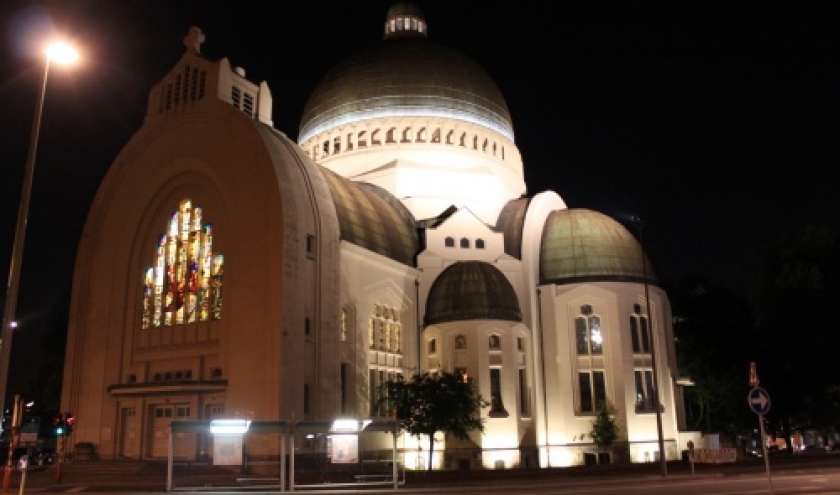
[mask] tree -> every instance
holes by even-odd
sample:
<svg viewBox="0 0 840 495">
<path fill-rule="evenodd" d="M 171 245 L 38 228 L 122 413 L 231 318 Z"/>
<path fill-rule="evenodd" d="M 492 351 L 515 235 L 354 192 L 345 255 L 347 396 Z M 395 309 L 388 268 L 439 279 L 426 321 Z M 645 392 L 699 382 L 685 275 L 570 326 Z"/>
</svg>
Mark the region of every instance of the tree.
<svg viewBox="0 0 840 495">
<path fill-rule="evenodd" d="M 756 354 L 757 344 L 763 338 L 756 331 L 753 308 L 747 299 L 734 293 L 725 287 L 700 276 L 691 276 L 668 287 L 668 294 L 672 304 L 677 358 L 680 375 L 692 379 L 694 386 L 685 389 L 686 417 L 689 429 L 701 429 L 707 432 L 718 432 L 733 437 L 745 429 L 751 429 L 754 425 L 754 415 L 744 404 L 744 396 L 749 391 L 747 377 L 750 362 L 759 360 Z"/>
<path fill-rule="evenodd" d="M 382 402 L 386 403 L 403 429 L 413 436 L 427 435 L 429 439 L 429 454 L 428 469 L 431 470 L 434 447 L 434 435 L 439 431 L 460 439 L 467 439 L 471 431 L 483 431 L 483 424 L 478 414 L 481 408 L 489 404 L 477 392 L 471 379 L 465 379 L 462 375 L 448 372 L 439 372 L 434 374 L 426 373 L 416 374 L 407 380 L 401 375 L 384 383 Z"/>
<path fill-rule="evenodd" d="M 618 436 L 618 427 L 610 414 L 606 405 L 603 405 L 598 414 L 592 423 L 592 429 L 590 435 L 598 448 L 603 450 L 610 449 L 614 444 Z"/>
<path fill-rule="evenodd" d="M 836 228 L 822 227 L 806 227 L 789 234 L 779 245 L 769 248 L 765 254 L 759 295 L 761 340 L 762 350 L 760 359 L 756 359 L 762 386 L 772 395 L 773 405 L 768 417 L 771 429 L 787 439 L 793 431 L 806 428 L 832 432 L 840 428 L 837 418 L 840 411 L 840 384 L 836 371 L 836 350 L 840 341 L 833 330 L 840 293 L 840 235 Z"/>
</svg>

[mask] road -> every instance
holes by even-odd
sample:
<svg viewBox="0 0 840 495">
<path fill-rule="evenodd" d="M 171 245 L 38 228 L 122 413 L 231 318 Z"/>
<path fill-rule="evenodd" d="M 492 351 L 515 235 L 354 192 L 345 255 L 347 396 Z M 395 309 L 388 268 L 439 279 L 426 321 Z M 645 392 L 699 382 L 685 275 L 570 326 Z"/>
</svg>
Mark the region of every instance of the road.
<svg viewBox="0 0 840 495">
<path fill-rule="evenodd" d="M 840 495 L 840 454 L 817 457 L 803 456 L 799 459 L 790 458 L 771 461 L 771 477 L 767 475 L 761 461 L 744 462 L 733 465 L 697 465 L 694 475 L 686 464 L 670 463 L 668 476 L 663 478 L 654 464 L 628 467 L 571 468 L 552 470 L 528 470 L 409 473 L 407 481 L 396 493 L 425 495 L 491 494 L 568 495 L 580 494 L 593 495 L 756 495 L 761 494 L 788 495 L 825 494 Z M 59 493 L 166 493 L 166 467 L 160 463 L 76 462 L 63 467 L 61 483 L 57 482 L 55 467 L 28 472 L 23 492 L 44 494 Z M 175 487 L 179 493 L 279 493 L 276 487 L 255 487 L 236 489 L 235 483 L 199 476 L 179 476 L 176 470 Z M 339 490 L 296 490 L 308 494 L 339 493 L 395 493 L 392 489 L 359 488 L 344 486 Z M 14 473 L 10 492 L 18 493 L 21 475 Z"/>
</svg>

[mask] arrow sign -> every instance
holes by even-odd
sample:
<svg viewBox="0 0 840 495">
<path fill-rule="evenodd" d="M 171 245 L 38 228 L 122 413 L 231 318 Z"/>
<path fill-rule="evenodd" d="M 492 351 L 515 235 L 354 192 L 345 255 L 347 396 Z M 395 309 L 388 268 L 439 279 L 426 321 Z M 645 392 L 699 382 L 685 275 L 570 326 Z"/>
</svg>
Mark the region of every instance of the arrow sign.
<svg viewBox="0 0 840 495">
<path fill-rule="evenodd" d="M 771 403 L 770 397 L 767 391 L 760 387 L 755 387 L 748 393 L 748 403 L 751 409 L 758 415 L 764 415 L 769 411 Z"/>
</svg>

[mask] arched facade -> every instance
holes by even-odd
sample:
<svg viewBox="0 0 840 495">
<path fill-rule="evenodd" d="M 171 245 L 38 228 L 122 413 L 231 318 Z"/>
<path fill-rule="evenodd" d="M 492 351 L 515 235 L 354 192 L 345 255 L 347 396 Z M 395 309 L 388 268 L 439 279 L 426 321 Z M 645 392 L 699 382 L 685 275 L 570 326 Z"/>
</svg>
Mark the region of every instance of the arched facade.
<svg viewBox="0 0 840 495">
<path fill-rule="evenodd" d="M 271 94 L 266 83 L 250 83 L 224 59 L 210 62 L 193 46 L 150 93 L 147 118 L 110 168 L 92 205 L 77 254 L 61 407 L 79 417 L 74 442 L 93 442 L 101 458 L 162 459 L 165 433 L 171 420 L 234 417 L 265 421 L 388 416 L 379 403 L 380 384 L 417 370 L 458 372 L 471 380 L 491 405 L 480 413 L 487 429 L 465 441 L 443 440 L 434 464 L 443 468 L 553 467 L 582 464 L 595 447 L 588 433 L 599 408 L 608 406 L 620 428 L 619 442 L 630 462 L 646 462 L 659 456 L 652 391 L 652 354 L 656 351 L 666 458 L 679 458 L 681 415 L 669 301 L 655 280 L 639 244 L 622 225 L 597 212 L 570 208 L 552 191 L 526 196 L 523 168 L 507 106 L 491 79 L 474 63 L 446 83 L 452 111 L 448 113 L 415 73 L 467 58 L 426 42 L 427 26 L 420 10 L 400 3 L 385 17 L 383 46 L 354 60 L 374 69 L 395 43 L 410 43 L 418 66 L 395 86 L 407 95 L 384 105 L 358 85 L 349 63 L 345 88 L 319 85 L 304 113 L 300 146 L 271 127 Z M 188 434 L 177 441 L 175 456 L 189 460 L 208 455 L 210 439 Z M 402 460 L 411 468 L 418 453 L 414 439 L 401 439 Z M 254 454 L 277 454 L 275 445 L 249 445 Z M 333 85 L 342 78 L 329 74 L 325 80 Z"/>
</svg>

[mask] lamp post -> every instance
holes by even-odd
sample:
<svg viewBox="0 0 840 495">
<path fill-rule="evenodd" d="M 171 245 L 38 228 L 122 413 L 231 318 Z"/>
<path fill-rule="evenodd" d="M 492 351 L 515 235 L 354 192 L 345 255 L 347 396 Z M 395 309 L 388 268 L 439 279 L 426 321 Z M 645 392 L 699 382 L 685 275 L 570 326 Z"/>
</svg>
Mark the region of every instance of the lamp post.
<svg viewBox="0 0 840 495">
<path fill-rule="evenodd" d="M 0 331 L 0 407 L 0 415 L 5 416 L 5 399 L 11 354 L 11 348 L 20 277 L 20 273 L 23 255 L 28 213 L 43 109 L 49 71 L 52 62 L 68 64 L 78 59 L 78 53 L 66 43 L 57 42 L 49 45 L 45 51 L 45 58 L 43 74 L 41 79 L 31 132 L 27 160 L 25 166 L 18 214 L 8 278 L 2 324 Z M 11 468 L 7 463 L 4 488 Z"/>
<path fill-rule="evenodd" d="M 660 399 L 659 380 L 657 364 L 657 343 L 658 339 L 654 330 L 649 292 L 647 259 L 644 246 L 643 234 L 644 222 L 639 216 L 633 216 L 632 221 L 638 232 L 641 251 L 643 274 L 644 291 L 646 303 L 646 311 L 648 319 L 648 330 L 650 334 L 651 344 L 651 368 L 653 376 L 653 385 L 654 389 L 653 394 L 656 420 L 660 465 L 660 472 L 663 477 L 667 476 L 667 461 L 665 453 Z"/>
</svg>

